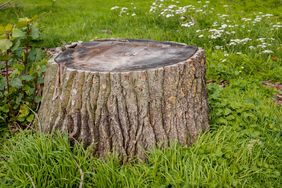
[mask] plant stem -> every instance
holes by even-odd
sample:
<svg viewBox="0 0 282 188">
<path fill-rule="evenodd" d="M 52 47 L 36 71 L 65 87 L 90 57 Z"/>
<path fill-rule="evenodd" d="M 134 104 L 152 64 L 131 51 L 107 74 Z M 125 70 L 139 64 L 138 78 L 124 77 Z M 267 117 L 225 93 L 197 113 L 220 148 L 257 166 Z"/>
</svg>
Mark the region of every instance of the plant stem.
<svg viewBox="0 0 282 188">
<path fill-rule="evenodd" d="M 9 74 L 8 70 L 9 72 L 8 66 L 8 62 L 6 59 L 5 64 L 5 70 L 6 68 L 5 73 L 6 71 L 5 75 L 7 84 L 7 91 L 9 94 Z"/>
</svg>

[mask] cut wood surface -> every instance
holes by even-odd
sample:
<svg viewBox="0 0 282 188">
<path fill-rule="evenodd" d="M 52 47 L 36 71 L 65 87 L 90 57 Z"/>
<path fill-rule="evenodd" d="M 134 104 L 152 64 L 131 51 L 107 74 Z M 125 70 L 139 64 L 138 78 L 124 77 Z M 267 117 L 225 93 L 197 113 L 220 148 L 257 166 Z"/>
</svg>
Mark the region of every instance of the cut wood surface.
<svg viewBox="0 0 282 188">
<path fill-rule="evenodd" d="M 71 138 L 80 141 L 87 146 L 94 145 L 94 155 L 103 156 L 110 152 L 118 153 L 124 160 L 136 156 L 140 158 L 145 158 L 145 151 L 157 147 L 166 147 L 175 142 L 185 145 L 191 145 L 200 133 L 208 129 L 208 111 L 205 75 L 205 58 L 204 51 L 198 48 L 176 43 L 141 40 L 108 39 L 110 40 L 101 40 L 80 44 L 67 49 L 49 62 L 45 78 L 45 83 L 42 102 L 39 114 L 40 128 L 45 132 L 51 133 L 55 130 L 67 131 Z"/>
</svg>

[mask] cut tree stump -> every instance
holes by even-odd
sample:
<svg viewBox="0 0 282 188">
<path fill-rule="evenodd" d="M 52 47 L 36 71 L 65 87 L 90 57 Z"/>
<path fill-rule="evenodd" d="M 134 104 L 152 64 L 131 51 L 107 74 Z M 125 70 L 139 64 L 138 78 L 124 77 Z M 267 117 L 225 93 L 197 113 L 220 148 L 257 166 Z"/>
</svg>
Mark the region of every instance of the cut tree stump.
<svg viewBox="0 0 282 188">
<path fill-rule="evenodd" d="M 39 113 L 39 120 L 42 131 L 50 133 L 56 130 L 67 131 L 70 137 L 83 143 L 87 146 L 94 145 L 94 153 L 98 156 L 104 156 L 110 152 L 115 152 L 124 159 L 135 157 L 144 158 L 147 150 L 157 147 L 164 148 L 176 142 L 185 146 L 192 144 L 199 134 L 209 128 L 208 119 L 208 110 L 205 74 L 205 55 L 202 49 L 172 42 L 161 42 L 142 40 L 109 39 L 90 42 L 71 47 L 61 53 L 54 59 L 50 60 L 45 77 L 45 83 L 42 102 Z"/>
</svg>

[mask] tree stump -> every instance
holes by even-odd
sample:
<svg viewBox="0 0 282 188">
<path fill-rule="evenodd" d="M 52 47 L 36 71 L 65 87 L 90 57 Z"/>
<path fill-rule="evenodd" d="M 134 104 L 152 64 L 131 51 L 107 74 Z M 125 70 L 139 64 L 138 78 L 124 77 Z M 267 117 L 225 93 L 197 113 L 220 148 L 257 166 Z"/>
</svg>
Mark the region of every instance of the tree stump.
<svg viewBox="0 0 282 188">
<path fill-rule="evenodd" d="M 205 74 L 205 55 L 202 49 L 177 43 L 142 40 L 109 39 L 83 43 L 75 47 L 67 49 L 49 62 L 45 78 L 45 83 L 42 102 L 39 113 L 39 121 L 43 131 L 50 133 L 56 130 L 66 131 L 72 139 L 78 140 L 87 146 L 95 144 L 94 153 L 98 156 L 103 156 L 110 152 L 118 153 L 123 158 L 131 158 L 135 156 L 145 158 L 145 151 L 157 147 L 164 148 L 175 142 L 185 145 L 190 145 L 200 133 L 208 129 L 208 110 Z"/>
</svg>

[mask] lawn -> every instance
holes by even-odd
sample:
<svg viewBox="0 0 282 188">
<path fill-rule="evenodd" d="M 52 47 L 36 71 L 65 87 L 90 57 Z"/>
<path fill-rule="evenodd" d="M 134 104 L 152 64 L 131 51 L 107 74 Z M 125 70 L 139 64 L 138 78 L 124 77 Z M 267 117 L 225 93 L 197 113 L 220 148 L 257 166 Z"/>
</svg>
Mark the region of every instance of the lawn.
<svg viewBox="0 0 282 188">
<path fill-rule="evenodd" d="M 98 159 L 90 155 L 91 149 L 85 149 L 78 145 L 71 147 L 66 136 L 58 134 L 52 135 L 43 135 L 32 130 L 25 130 L 10 134 L 6 126 L 1 124 L 0 147 L 0 187 L 282 187 L 282 85 L 282 12 L 282 2 L 278 0 L 215 0 L 211 1 L 137 0 L 67 0 L 15 0 L 16 7 L 7 7 L 0 11 L 0 25 L 17 22 L 18 18 L 38 16 L 37 22 L 42 34 L 42 42 L 35 44 L 43 49 L 59 46 L 75 41 L 87 41 L 100 38 L 138 38 L 165 41 L 174 41 L 201 47 L 205 49 L 207 60 L 207 73 L 210 115 L 210 130 L 204 134 L 189 148 L 174 145 L 165 150 L 155 150 L 148 154 L 148 160 L 134 162 L 122 165 L 113 155 L 104 160 Z M 2 87 L 0 81 L 0 92 Z"/>
</svg>

